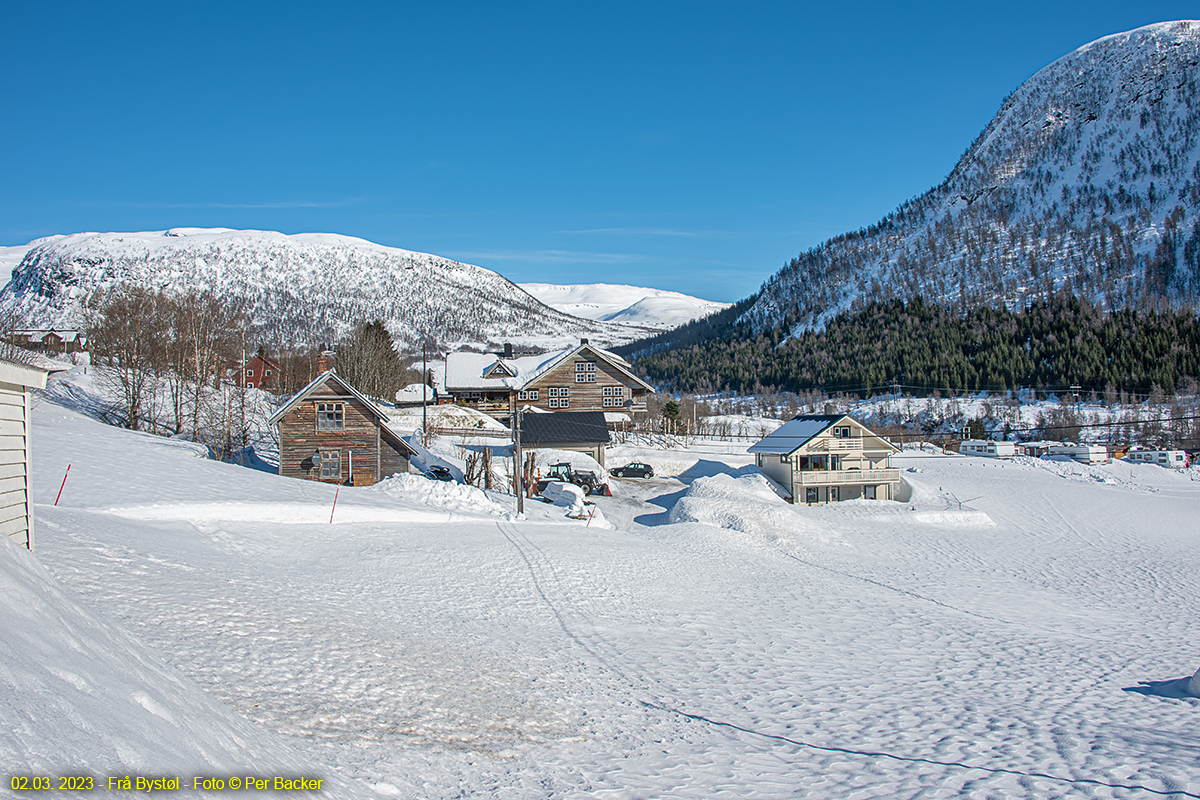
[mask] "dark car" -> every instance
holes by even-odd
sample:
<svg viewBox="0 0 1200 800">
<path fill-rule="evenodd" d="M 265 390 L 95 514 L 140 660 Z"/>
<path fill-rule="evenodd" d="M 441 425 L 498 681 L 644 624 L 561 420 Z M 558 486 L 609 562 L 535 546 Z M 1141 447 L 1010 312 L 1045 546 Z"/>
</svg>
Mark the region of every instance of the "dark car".
<svg viewBox="0 0 1200 800">
<path fill-rule="evenodd" d="M 448 468 L 440 465 L 432 465 L 424 474 L 424 476 L 433 480 L 447 482 L 453 482 L 455 478 Z"/>
<path fill-rule="evenodd" d="M 644 463 L 634 462 L 608 471 L 613 476 L 625 478 L 635 477 L 640 478 L 649 478 L 654 476 L 654 469 L 649 465 Z"/>
</svg>

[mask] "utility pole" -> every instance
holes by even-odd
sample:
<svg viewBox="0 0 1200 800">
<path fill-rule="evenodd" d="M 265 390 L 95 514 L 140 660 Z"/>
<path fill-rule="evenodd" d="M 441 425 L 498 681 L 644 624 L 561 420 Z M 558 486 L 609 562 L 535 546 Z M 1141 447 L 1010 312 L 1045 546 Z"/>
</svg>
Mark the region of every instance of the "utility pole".
<svg viewBox="0 0 1200 800">
<path fill-rule="evenodd" d="M 524 478 L 520 433 L 521 409 L 518 403 L 512 419 L 514 474 L 516 497 L 516 509 L 518 514 L 523 514 Z"/>
<path fill-rule="evenodd" d="M 428 447 L 427 397 L 428 383 L 427 349 L 428 341 L 428 336 L 423 334 L 422 341 L 423 367 L 422 374 L 423 399 L 422 408 L 422 446 Z"/>
</svg>

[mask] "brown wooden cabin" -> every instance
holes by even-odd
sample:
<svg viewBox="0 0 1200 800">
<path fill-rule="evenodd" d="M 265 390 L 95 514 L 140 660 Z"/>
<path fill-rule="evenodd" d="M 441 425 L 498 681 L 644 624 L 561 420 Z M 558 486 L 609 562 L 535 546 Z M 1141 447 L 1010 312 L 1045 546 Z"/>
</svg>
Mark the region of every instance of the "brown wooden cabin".
<svg viewBox="0 0 1200 800">
<path fill-rule="evenodd" d="M 320 375 L 283 405 L 268 422 L 279 427 L 279 475 L 349 485 L 370 485 L 394 474 L 408 472 L 410 458 L 416 453 L 398 434 L 387 427 L 387 419 L 376 406 L 331 369 Z"/>
</svg>

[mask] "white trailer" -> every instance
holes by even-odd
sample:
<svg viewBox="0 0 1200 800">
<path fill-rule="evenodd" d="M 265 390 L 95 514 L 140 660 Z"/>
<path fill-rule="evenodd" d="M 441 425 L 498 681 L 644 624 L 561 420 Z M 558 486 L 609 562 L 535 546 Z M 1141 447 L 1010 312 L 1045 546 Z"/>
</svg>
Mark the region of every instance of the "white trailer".
<svg viewBox="0 0 1200 800">
<path fill-rule="evenodd" d="M 1109 459 L 1106 447 L 1102 445 L 1064 444 L 1050 447 L 1049 456 L 1067 456 L 1078 462 L 1086 464 L 1106 463 Z"/>
<path fill-rule="evenodd" d="M 1016 443 L 1005 441 L 979 440 L 964 440 L 959 447 L 959 453 L 963 455 L 996 458 L 1013 458 L 1016 454 Z"/>
<path fill-rule="evenodd" d="M 1130 451 L 1127 456 L 1128 460 L 1135 463 L 1151 463 L 1168 468 L 1185 469 L 1190 466 L 1190 458 L 1184 450 L 1160 450 L 1136 449 Z"/>
</svg>

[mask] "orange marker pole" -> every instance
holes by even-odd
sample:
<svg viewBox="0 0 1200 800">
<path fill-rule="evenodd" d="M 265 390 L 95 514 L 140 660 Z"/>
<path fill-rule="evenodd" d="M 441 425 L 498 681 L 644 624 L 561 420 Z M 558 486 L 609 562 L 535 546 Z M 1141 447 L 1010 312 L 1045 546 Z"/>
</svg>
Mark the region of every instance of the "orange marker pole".
<svg viewBox="0 0 1200 800">
<path fill-rule="evenodd" d="M 336 509 L 337 498 L 340 491 L 340 484 L 335 491 L 335 496 L 333 506 L 331 510 L 330 523 L 332 525 L 334 513 Z"/>
<path fill-rule="evenodd" d="M 54 506 L 57 506 L 67 479 L 71 466 L 69 463 L 67 469 L 60 487 L 59 493 L 57 494 Z"/>
</svg>

